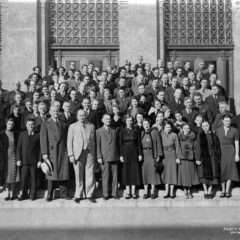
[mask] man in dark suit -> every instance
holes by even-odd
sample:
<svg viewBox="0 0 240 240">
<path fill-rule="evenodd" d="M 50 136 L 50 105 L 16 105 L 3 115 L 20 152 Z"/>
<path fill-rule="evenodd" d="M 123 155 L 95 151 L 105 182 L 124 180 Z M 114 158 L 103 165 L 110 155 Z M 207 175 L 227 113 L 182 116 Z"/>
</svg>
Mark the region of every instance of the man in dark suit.
<svg viewBox="0 0 240 240">
<path fill-rule="evenodd" d="M 42 123 L 40 134 L 40 141 L 42 157 L 45 161 L 49 159 L 53 167 L 53 171 L 51 175 L 47 175 L 48 183 L 48 190 L 47 201 L 51 201 L 53 198 L 53 191 L 57 183 L 60 187 L 60 197 L 69 200 L 68 194 L 68 190 L 69 170 L 69 162 L 67 156 L 67 148 L 66 141 L 67 139 L 66 124 L 60 121 L 59 117 L 60 113 L 58 107 L 53 105 L 50 109 L 51 118 L 47 119 L 46 121 Z"/>
<path fill-rule="evenodd" d="M 110 179 L 110 175 L 112 175 L 112 181 L 111 186 L 112 192 L 112 196 L 114 199 L 118 199 L 117 191 L 117 187 L 118 181 L 117 182 L 118 170 L 118 164 L 119 158 L 117 148 L 118 148 L 117 141 L 117 134 L 116 130 L 110 127 L 111 123 L 111 118 L 109 114 L 105 114 L 102 119 L 104 126 L 97 130 L 96 134 L 97 140 L 97 158 L 98 162 L 101 166 L 102 172 L 102 178 L 103 196 L 104 200 L 110 199 L 109 198 L 108 192 L 109 194 Z"/>
<path fill-rule="evenodd" d="M 76 115 L 72 114 L 70 111 L 70 103 L 68 102 L 64 102 L 63 105 L 63 107 L 62 107 L 64 111 L 59 117 L 60 121 L 64 122 L 66 125 L 66 130 L 68 130 L 69 126 L 76 121 Z"/>
<path fill-rule="evenodd" d="M 174 93 L 174 99 L 169 102 L 168 105 L 169 106 L 171 110 L 171 115 L 172 113 L 173 117 L 176 111 L 181 112 L 185 107 L 181 99 L 182 99 L 182 90 L 179 88 L 177 88 Z"/>
<path fill-rule="evenodd" d="M 25 93 L 20 90 L 21 89 L 21 85 L 20 81 L 15 81 L 14 84 L 14 90 L 9 92 L 9 96 L 8 100 L 9 98 L 9 103 L 10 105 L 14 103 L 15 99 L 15 95 L 18 94 L 20 94 L 23 101 L 25 98 Z"/>
<path fill-rule="evenodd" d="M 80 109 L 81 105 L 81 104 L 77 99 L 77 91 L 74 89 L 70 91 L 70 101 L 69 99 L 70 107 L 70 113 L 76 115 L 78 110 Z"/>
<path fill-rule="evenodd" d="M 82 103 L 82 100 L 87 96 L 86 87 L 85 88 L 86 84 L 84 82 L 80 82 L 79 88 L 77 93 L 77 97 L 76 95 L 78 101 L 81 103 Z"/>
<path fill-rule="evenodd" d="M 118 93 L 117 100 L 119 105 L 120 111 L 122 114 L 126 114 L 128 109 L 130 106 L 131 102 L 131 98 L 128 97 L 124 94 L 126 94 L 124 90 L 124 88 L 119 88 Z"/>
<path fill-rule="evenodd" d="M 63 102 L 67 101 L 69 100 L 69 96 L 67 92 L 67 86 L 65 82 L 61 82 L 59 86 L 59 92 L 57 93 L 56 100 L 57 100 L 63 104 Z"/>
<path fill-rule="evenodd" d="M 209 108 L 212 113 L 214 120 L 217 114 L 218 112 L 219 114 L 218 106 L 219 102 L 224 102 L 226 101 L 225 97 L 217 95 L 219 90 L 217 85 L 213 85 L 211 91 L 212 91 L 212 95 L 208 96 L 205 100 L 206 105 L 207 104 Z"/>
<path fill-rule="evenodd" d="M 193 107 L 192 108 L 192 109 L 197 111 L 202 115 L 203 119 L 204 119 L 210 122 L 211 125 L 213 121 L 213 119 L 212 112 L 210 111 L 208 106 L 202 101 L 202 97 L 201 93 L 197 92 L 194 95 L 193 99 L 194 103 Z"/>
<path fill-rule="evenodd" d="M 192 99 L 190 97 L 186 97 L 184 101 L 185 109 L 181 111 L 181 112 L 183 116 L 183 120 L 189 124 L 191 126 L 193 126 L 196 116 L 199 114 L 197 110 L 196 109 L 192 109 Z"/>
<path fill-rule="evenodd" d="M 171 82 L 171 86 L 168 87 L 165 91 L 165 100 L 168 102 L 172 101 L 173 99 L 174 101 L 175 96 L 174 98 L 175 89 L 176 91 L 178 84 L 177 78 L 173 78 Z"/>
<path fill-rule="evenodd" d="M 21 133 L 18 140 L 17 151 L 17 164 L 18 166 L 22 166 L 21 169 L 21 190 L 22 192 L 19 198 L 19 201 L 23 200 L 27 198 L 28 182 L 30 179 L 30 199 L 35 201 L 36 197 L 36 174 L 37 164 L 40 159 L 40 138 L 39 133 L 34 132 L 34 119 L 30 118 L 28 118 L 26 124 L 26 126 L 27 130 Z"/>
</svg>

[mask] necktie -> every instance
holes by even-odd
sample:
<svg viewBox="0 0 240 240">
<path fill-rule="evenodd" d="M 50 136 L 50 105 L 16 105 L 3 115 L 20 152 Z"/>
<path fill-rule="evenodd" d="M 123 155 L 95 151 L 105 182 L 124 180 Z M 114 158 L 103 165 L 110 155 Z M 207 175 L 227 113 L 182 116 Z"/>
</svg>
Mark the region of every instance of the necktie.
<svg viewBox="0 0 240 240">
<path fill-rule="evenodd" d="M 84 125 L 82 125 L 81 128 L 83 139 L 83 149 L 86 150 L 88 145 L 87 134 L 86 133 L 86 129 Z"/>
</svg>

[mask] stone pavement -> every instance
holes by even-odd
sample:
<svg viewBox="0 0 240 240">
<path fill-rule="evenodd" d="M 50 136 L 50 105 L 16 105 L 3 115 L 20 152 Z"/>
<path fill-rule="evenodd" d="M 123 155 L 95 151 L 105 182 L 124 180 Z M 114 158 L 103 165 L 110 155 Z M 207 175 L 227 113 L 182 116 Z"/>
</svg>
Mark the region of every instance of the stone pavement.
<svg viewBox="0 0 240 240">
<path fill-rule="evenodd" d="M 240 208 L 141 208 L 137 207 L 133 208 L 89 208 L 56 208 L 34 209 L 0 209 L 0 240 L 91 240 L 157 240 L 161 239 L 166 240 L 170 239 L 173 240 L 203 240 L 207 239 L 212 240 L 225 240 L 239 239 L 240 235 Z M 238 228 L 239 235 L 233 228 Z"/>
</svg>

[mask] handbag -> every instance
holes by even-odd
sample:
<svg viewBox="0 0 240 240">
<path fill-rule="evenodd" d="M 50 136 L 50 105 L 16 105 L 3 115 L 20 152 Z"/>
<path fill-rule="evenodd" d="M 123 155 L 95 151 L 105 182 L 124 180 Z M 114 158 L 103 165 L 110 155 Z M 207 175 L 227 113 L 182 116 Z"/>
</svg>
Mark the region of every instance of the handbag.
<svg viewBox="0 0 240 240">
<path fill-rule="evenodd" d="M 164 166 L 162 162 L 162 160 L 160 160 L 154 164 L 156 173 L 162 174 L 163 170 L 164 170 Z"/>
</svg>

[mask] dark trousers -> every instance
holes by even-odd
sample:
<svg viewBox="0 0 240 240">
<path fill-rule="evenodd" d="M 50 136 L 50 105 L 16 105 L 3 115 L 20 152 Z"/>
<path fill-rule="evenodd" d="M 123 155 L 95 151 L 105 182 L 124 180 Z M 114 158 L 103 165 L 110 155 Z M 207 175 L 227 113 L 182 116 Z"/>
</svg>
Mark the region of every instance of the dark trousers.
<svg viewBox="0 0 240 240">
<path fill-rule="evenodd" d="M 33 165 L 23 165 L 21 168 L 21 186 L 22 194 L 23 196 L 27 196 L 28 190 L 28 184 L 30 179 L 30 196 L 36 196 L 36 166 L 35 164 Z"/>
<path fill-rule="evenodd" d="M 67 181 L 56 181 L 48 180 L 48 197 L 52 197 L 53 195 L 53 191 L 58 185 L 60 189 L 60 198 L 64 198 L 68 197 L 68 190 L 69 182 Z"/>
<path fill-rule="evenodd" d="M 110 177 L 112 180 L 112 197 L 117 196 L 118 175 L 118 163 L 116 162 L 104 162 L 104 164 L 101 164 L 102 176 L 102 181 L 103 195 L 104 197 L 108 197 L 109 188 L 110 182 Z"/>
</svg>

